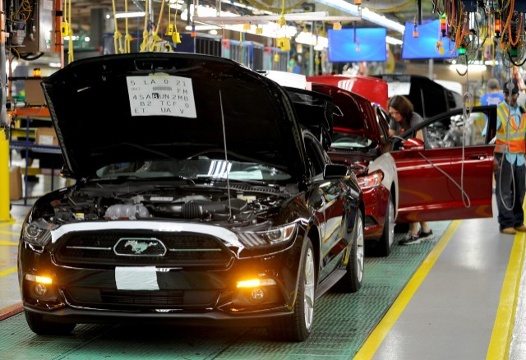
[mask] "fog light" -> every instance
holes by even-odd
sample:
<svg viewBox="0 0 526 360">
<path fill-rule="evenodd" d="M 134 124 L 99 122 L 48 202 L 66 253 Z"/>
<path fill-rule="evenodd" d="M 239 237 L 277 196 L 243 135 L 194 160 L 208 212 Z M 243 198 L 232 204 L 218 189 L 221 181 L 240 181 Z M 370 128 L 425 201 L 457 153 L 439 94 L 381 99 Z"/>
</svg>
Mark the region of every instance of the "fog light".
<svg viewBox="0 0 526 360">
<path fill-rule="evenodd" d="M 261 289 L 254 289 L 253 291 L 252 289 L 251 295 L 252 299 L 257 301 L 262 300 L 265 296 L 265 292 Z"/>
<path fill-rule="evenodd" d="M 33 289 L 34 292 L 37 296 L 42 297 L 46 295 L 48 291 L 47 287 L 43 284 L 36 283 Z"/>
</svg>

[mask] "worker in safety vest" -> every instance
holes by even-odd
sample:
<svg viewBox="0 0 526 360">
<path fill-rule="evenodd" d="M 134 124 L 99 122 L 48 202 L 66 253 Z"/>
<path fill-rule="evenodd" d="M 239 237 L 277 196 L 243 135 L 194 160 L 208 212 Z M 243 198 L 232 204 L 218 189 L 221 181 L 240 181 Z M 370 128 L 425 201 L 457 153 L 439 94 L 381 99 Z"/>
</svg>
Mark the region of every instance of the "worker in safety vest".
<svg viewBox="0 0 526 360">
<path fill-rule="evenodd" d="M 497 106 L 497 125 L 494 168 L 496 184 L 495 191 L 498 213 L 499 231 L 504 234 L 514 234 L 518 232 L 525 232 L 523 205 L 526 185 L 525 180 L 526 126 L 526 111 L 518 105 L 517 101 L 519 90 L 516 80 L 512 80 L 504 83 L 503 90 L 505 100 Z"/>
</svg>

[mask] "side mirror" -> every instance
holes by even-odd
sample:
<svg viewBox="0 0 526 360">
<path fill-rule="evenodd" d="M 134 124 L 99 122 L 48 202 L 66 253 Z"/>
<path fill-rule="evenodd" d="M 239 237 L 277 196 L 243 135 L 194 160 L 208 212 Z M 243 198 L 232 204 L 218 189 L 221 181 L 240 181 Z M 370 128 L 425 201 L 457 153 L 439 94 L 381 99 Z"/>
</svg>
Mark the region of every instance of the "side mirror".
<svg viewBox="0 0 526 360">
<path fill-rule="evenodd" d="M 420 139 L 415 138 L 411 138 L 402 142 L 402 149 L 404 150 L 408 150 L 412 151 L 417 150 L 424 150 L 424 142 Z"/>
</svg>

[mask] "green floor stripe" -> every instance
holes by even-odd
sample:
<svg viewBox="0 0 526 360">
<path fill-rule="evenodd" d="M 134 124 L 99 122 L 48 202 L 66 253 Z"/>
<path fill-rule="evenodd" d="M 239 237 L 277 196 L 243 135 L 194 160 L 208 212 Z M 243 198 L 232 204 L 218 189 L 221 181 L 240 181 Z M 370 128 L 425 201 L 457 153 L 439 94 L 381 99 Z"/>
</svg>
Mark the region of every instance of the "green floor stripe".
<svg viewBox="0 0 526 360">
<path fill-rule="evenodd" d="M 342 294 L 330 291 L 317 301 L 314 329 L 309 339 L 302 343 L 288 343 L 269 340 L 263 329 L 207 328 L 184 328 L 171 325 L 79 325 L 71 336 L 63 337 L 48 336 L 40 337 L 33 334 L 26 325 L 23 313 L 0 322 L 0 359 L 16 360 L 37 359 L 112 359 L 180 359 L 328 359 L 352 359 L 414 273 L 427 256 L 450 223 L 450 221 L 430 223 L 436 238 L 417 245 L 405 246 L 395 245 L 389 257 L 366 257 L 364 283 L 360 291 L 354 294 Z M 405 235 L 397 233 L 397 240 Z"/>
</svg>

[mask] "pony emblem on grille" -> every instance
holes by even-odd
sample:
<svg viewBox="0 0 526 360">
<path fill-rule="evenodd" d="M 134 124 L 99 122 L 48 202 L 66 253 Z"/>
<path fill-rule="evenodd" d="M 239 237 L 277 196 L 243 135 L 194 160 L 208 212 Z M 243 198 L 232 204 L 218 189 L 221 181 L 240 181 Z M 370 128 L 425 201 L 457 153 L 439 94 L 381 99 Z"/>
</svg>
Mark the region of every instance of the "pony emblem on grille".
<svg viewBox="0 0 526 360">
<path fill-rule="evenodd" d="M 114 248 L 114 250 L 117 255 L 134 256 L 164 256 L 166 253 L 166 248 L 160 240 L 152 238 L 153 239 L 127 238 L 121 238 L 117 243 Z"/>
</svg>

